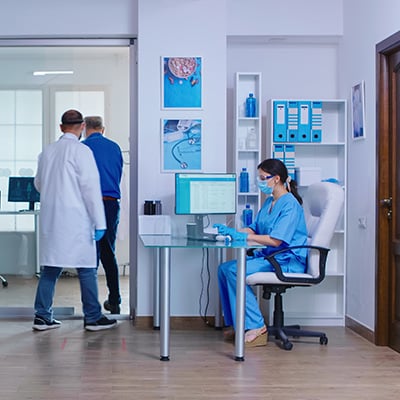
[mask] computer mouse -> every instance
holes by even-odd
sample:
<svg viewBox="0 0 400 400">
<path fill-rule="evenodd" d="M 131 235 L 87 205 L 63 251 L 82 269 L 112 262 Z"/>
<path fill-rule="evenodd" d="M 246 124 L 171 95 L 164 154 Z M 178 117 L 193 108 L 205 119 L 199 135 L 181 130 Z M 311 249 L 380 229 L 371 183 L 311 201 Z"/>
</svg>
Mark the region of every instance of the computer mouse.
<svg viewBox="0 0 400 400">
<path fill-rule="evenodd" d="M 228 235 L 225 236 L 225 235 L 218 234 L 216 237 L 216 240 L 219 241 L 223 241 L 227 240 L 230 241 L 230 236 Z"/>
</svg>

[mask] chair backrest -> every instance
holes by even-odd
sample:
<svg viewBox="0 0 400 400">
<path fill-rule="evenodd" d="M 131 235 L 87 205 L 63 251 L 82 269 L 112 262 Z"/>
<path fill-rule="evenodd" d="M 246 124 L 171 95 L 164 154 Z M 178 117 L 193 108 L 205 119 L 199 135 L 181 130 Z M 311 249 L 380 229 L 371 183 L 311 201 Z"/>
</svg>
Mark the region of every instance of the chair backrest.
<svg viewBox="0 0 400 400">
<path fill-rule="evenodd" d="M 303 198 L 303 205 L 308 234 L 308 244 L 328 248 L 330 247 L 330 243 L 339 219 L 342 214 L 344 199 L 344 191 L 342 187 L 337 184 L 329 182 L 318 182 L 309 186 Z M 310 250 L 308 256 L 307 270 L 306 272 L 314 277 L 319 275 L 319 253 L 315 250 Z"/>
</svg>

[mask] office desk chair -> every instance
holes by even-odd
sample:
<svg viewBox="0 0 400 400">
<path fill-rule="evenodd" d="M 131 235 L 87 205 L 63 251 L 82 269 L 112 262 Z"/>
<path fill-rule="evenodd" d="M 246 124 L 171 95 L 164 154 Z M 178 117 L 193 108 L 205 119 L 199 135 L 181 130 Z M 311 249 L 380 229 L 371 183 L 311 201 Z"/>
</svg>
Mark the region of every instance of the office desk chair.
<svg viewBox="0 0 400 400">
<path fill-rule="evenodd" d="M 303 204 L 308 234 L 308 245 L 299 247 L 308 247 L 307 267 L 305 273 L 283 273 L 280 265 L 276 260 L 274 256 L 279 253 L 288 251 L 293 247 L 278 251 L 266 257 L 275 268 L 275 272 L 260 272 L 249 275 L 246 281 L 248 285 L 263 285 L 263 298 L 269 299 L 274 292 L 274 302 L 273 325 L 268 327 L 269 335 L 281 340 L 282 347 L 286 350 L 291 350 L 293 346 L 288 337 L 319 337 L 321 345 L 329 343 L 326 333 L 302 330 L 299 325 L 284 326 L 283 299 L 282 295 L 287 289 L 299 286 L 303 287 L 316 285 L 323 281 L 325 275 L 325 271 L 330 242 L 339 218 L 342 213 L 344 198 L 344 191 L 339 185 L 328 182 L 319 182 L 309 186 L 303 200 Z"/>
</svg>

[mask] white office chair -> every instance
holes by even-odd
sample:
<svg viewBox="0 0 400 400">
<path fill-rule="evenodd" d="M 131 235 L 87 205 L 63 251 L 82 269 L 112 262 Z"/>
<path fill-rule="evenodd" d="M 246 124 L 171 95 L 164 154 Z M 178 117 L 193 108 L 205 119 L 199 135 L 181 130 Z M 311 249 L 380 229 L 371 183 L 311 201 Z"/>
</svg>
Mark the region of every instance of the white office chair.
<svg viewBox="0 0 400 400">
<path fill-rule="evenodd" d="M 308 247 L 307 269 L 305 273 L 284 273 L 273 255 L 290 250 L 290 248 L 279 251 L 266 257 L 275 268 L 275 272 L 260 272 L 249 275 L 246 281 L 248 285 L 263 285 L 263 298 L 270 299 L 271 293 L 275 294 L 274 301 L 273 325 L 268 327 L 269 335 L 281 340 L 282 347 L 287 350 L 292 350 L 293 344 L 289 341 L 288 336 L 297 337 L 320 337 L 320 344 L 328 344 L 328 339 L 325 333 L 319 332 L 302 330 L 299 325 L 285 326 L 282 299 L 282 294 L 289 288 L 300 286 L 310 286 L 318 284 L 324 279 L 327 256 L 329 251 L 330 242 L 342 211 L 344 199 L 344 191 L 339 185 L 328 182 L 319 182 L 309 186 L 304 197 L 303 204 L 308 234 L 308 245 L 299 247 Z"/>
</svg>

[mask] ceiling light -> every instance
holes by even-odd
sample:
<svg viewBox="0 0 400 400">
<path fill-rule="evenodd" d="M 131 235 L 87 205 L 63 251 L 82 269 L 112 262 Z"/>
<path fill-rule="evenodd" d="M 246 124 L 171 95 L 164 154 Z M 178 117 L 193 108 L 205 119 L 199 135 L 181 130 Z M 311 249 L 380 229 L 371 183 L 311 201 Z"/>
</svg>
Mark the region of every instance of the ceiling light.
<svg viewBox="0 0 400 400">
<path fill-rule="evenodd" d="M 55 75 L 65 75 L 72 74 L 75 72 L 71 70 L 64 70 L 62 71 L 34 71 L 33 74 L 35 76 Z"/>
</svg>

